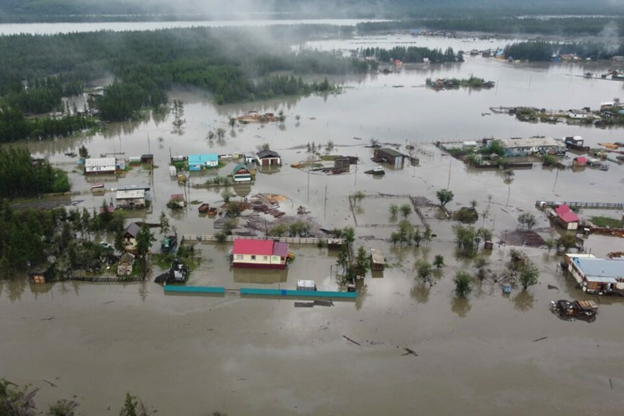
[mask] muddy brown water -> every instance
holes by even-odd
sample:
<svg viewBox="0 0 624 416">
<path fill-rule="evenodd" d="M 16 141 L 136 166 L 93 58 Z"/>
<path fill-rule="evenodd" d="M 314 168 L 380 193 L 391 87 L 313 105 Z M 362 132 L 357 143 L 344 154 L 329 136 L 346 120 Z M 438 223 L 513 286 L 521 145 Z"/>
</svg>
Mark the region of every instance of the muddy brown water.
<svg viewBox="0 0 624 416">
<path fill-rule="evenodd" d="M 586 414 L 620 415 L 624 385 L 624 332 L 620 323 L 624 308 L 620 299 L 600 298 L 599 318 L 593 323 L 559 321 L 548 309 L 550 300 L 586 298 L 569 279 L 555 271 L 559 258 L 543 249 L 525 249 L 542 271 L 539 284 L 525 292 L 515 288 L 507 298 L 493 282 L 477 283 L 467 300 L 455 298 L 452 278 L 458 270 L 475 271 L 470 261 L 455 256 L 452 223 L 435 218 L 435 210 L 426 210 L 427 220 L 438 237 L 422 248 L 396 248 L 387 243 L 392 227 L 357 228 L 358 244 L 381 249 L 390 265 L 380 278 L 367 277 L 356 302 L 335 302 L 333 307 L 295 308 L 293 299 L 242 299 L 234 291 L 223 297 L 166 296 L 156 283 L 109 285 L 66 283 L 33 287 L 21 279 L 0 284 L 0 375 L 13 382 L 41 387 L 38 403 L 76 396 L 85 415 L 106 415 L 117 410 L 128 390 L 163 414 L 201 415 L 218 409 L 229 414 L 407 414 L 430 408 L 435 414 Z M 283 194 L 290 198 L 281 208 L 293 216 L 301 204 L 326 228 L 355 225 L 346 196 L 354 192 L 419 195 L 435 200 L 435 191 L 448 185 L 455 195 L 451 211 L 476 199 L 480 213 L 487 209 L 491 215 L 478 223 L 494 229 L 497 236 L 515 228 L 520 210 L 535 212 L 540 230 L 550 224 L 533 206 L 537 199 L 621 202 L 624 168 L 613 163 L 610 170 L 555 171 L 538 168 L 517 171 L 510 185 L 499 172 L 473 171 L 431 146 L 434 140 L 473 140 L 485 137 L 567 136 L 582 135 L 590 145 L 621 140 L 624 129 L 605 130 L 559 125 L 521 123 L 508 116 L 482 116 L 491 106 L 532 105 L 549 108 L 594 107 L 621 94 L 622 83 L 581 78 L 588 66 L 510 64 L 470 57 L 465 64 L 404 68 L 397 74 L 336 78 L 347 87 L 342 94 L 277 100 L 216 107 L 201 93 L 175 90 L 171 95 L 186 102 L 184 134 L 172 134 L 172 115 L 151 117 L 145 122 L 114 124 L 93 137 L 22 144 L 69 171 L 75 191 L 89 191 L 91 180 L 79 173 L 75 159 L 63 155 L 85 144 L 92 154 L 123 151 L 127 157 L 153 152 L 156 166 L 153 178 L 142 167 L 104 183 L 112 187 L 151 183 L 154 188 L 153 213 L 136 212 L 130 217 L 157 220 L 170 195 L 183 192 L 166 168 L 169 154 L 251 152 L 264 142 L 281 153 L 285 164 L 278 173 L 259 174 L 250 194 L 265 192 Z M 335 255 L 313 246 L 292 246 L 297 258 L 287 272 L 231 271 L 228 262 L 229 245 L 197 244 L 203 262 L 190 278 L 189 285 L 294 288 L 298 279 L 312 279 L 323 290 L 336 290 Z M 288 166 L 307 157 L 301 146 L 313 142 L 324 144 L 331 140 L 339 147 L 333 152 L 361 157 L 362 163 L 348 175 L 332 176 L 306 173 Z M 371 150 L 364 147 L 372 137 L 382 142 L 420 145 L 420 166 L 392 170 L 379 180 L 363 173 L 374 166 Z M 464 77 L 471 74 L 496 81 L 499 87 L 488 91 L 432 91 L 421 87 L 427 77 Z M 387 206 L 408 200 L 364 198 L 356 215 L 360 224 L 391 224 Z M 195 204 L 171 217 L 180 234 L 213 234 L 212 220 L 198 215 Z M 286 123 L 228 128 L 228 117 L 254 110 L 273 111 L 285 110 Z M 430 288 L 419 283 L 413 268 L 417 259 L 432 259 L 442 253 L 447 264 Z M 592 236 L 585 244 L 597 256 L 624 249 L 624 240 Z M 503 271 L 510 247 L 497 246 L 488 258 L 492 274 Z M 72 197 L 79 207 L 93 208 L 113 197 L 109 192 L 103 197 L 86 194 Z M 189 199 L 219 204 L 219 190 L 191 189 Z M 225 141 L 212 143 L 206 137 L 209 129 L 226 128 Z M 190 176 L 193 184 L 207 179 L 212 173 Z M 610 65 L 590 64 L 596 73 Z M 228 175 L 235 164 L 229 163 L 221 172 Z M 419 354 L 406 356 L 404 347 Z"/>
</svg>

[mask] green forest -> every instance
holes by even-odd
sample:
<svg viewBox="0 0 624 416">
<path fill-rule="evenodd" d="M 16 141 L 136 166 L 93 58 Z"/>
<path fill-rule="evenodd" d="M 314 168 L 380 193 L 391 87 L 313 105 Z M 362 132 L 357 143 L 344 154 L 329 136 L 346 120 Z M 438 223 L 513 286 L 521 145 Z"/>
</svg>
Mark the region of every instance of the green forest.
<svg viewBox="0 0 624 416">
<path fill-rule="evenodd" d="M 375 48 L 364 48 L 357 51 L 358 57 L 368 58 L 372 57 L 382 62 L 388 62 L 397 59 L 406 63 L 423 63 L 425 58 L 429 60 L 430 63 L 463 62 L 463 54 L 460 52 L 456 54 L 452 48 L 448 48 L 445 52 L 439 49 L 431 49 L 424 47 L 395 47 L 391 49 Z"/>
<path fill-rule="evenodd" d="M 92 103 L 104 121 L 118 121 L 135 118 L 143 109 L 156 107 L 167 102 L 167 90 L 176 85 L 199 87 L 211 92 L 217 104 L 269 98 L 285 95 L 296 95 L 333 91 L 336 87 L 327 82 L 306 84 L 299 75 L 306 74 L 340 74 L 369 71 L 369 63 L 333 54 L 311 51 L 292 52 L 288 44 L 278 39 L 303 39 L 318 33 L 340 34 L 343 29 L 335 27 L 309 25 L 305 27 L 280 27 L 244 30 L 199 28 L 136 32 L 100 32 L 43 36 L 21 35 L 0 37 L 0 71 L 3 75 L 0 79 L 0 140 L 43 139 L 91 128 L 96 124 L 90 117 L 76 115 L 58 119 L 26 119 L 25 114 L 47 112 L 61 107 L 61 96 L 82 92 L 84 85 L 106 76 L 114 75 L 114 83 L 106 87 L 103 96 L 94 98 Z M 299 76 L 274 75 L 279 71 L 287 71 Z"/>
<path fill-rule="evenodd" d="M 33 160 L 29 152 L 24 149 L 4 149 L 0 148 L 0 199 L 5 198 L 34 196 L 46 193 L 50 193 L 65 192 L 70 190 L 70 184 L 67 173 L 59 169 L 54 168 L 45 160 Z"/>
<path fill-rule="evenodd" d="M 620 44 L 618 47 L 597 43 L 561 43 L 539 42 L 520 42 L 506 46 L 504 51 L 506 56 L 518 60 L 525 60 L 537 62 L 544 62 L 553 60 L 553 56 L 568 54 L 573 54 L 582 59 L 602 60 L 611 58 L 618 55 L 624 55 L 624 44 Z"/>
<path fill-rule="evenodd" d="M 515 35 L 537 34 L 563 36 L 571 36 L 590 35 L 597 36 L 603 34 L 613 36 L 613 33 L 624 33 L 624 17 L 575 18 L 575 17 L 551 19 L 532 18 L 482 17 L 475 17 L 444 19 L 408 19 L 392 22 L 372 22 L 360 23 L 356 27 L 358 33 L 363 33 L 379 31 L 406 30 L 430 30 L 480 32 Z"/>
</svg>

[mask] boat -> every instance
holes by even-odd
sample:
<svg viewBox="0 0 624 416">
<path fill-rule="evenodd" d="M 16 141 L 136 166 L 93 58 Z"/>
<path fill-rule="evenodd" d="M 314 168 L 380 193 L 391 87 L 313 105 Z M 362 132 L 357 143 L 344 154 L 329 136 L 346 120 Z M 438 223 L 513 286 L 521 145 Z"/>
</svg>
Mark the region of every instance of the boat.
<svg viewBox="0 0 624 416">
<path fill-rule="evenodd" d="M 208 209 L 207 213 L 209 217 L 215 217 L 217 215 L 218 211 L 219 210 L 215 207 L 212 207 Z"/>
<path fill-rule="evenodd" d="M 91 189 L 94 190 L 92 189 L 97 189 L 104 188 L 104 183 L 95 183 L 91 185 Z"/>
<path fill-rule="evenodd" d="M 608 171 L 609 169 L 609 165 L 605 163 L 604 163 L 600 165 L 599 169 L 602 171 Z"/>
<path fill-rule="evenodd" d="M 379 166 L 377 166 L 372 169 L 372 170 L 365 171 L 365 174 L 380 175 L 385 175 L 385 171 L 383 167 Z"/>
<path fill-rule="evenodd" d="M 559 300 L 557 301 L 551 301 L 550 306 L 551 311 L 561 319 L 566 320 L 573 320 L 577 319 L 589 322 L 595 321 L 598 309 L 598 305 L 592 300 L 569 301 L 567 300 Z"/>
<path fill-rule="evenodd" d="M 592 78 L 594 74 L 591 72 L 587 72 L 584 74 L 584 78 Z"/>
<path fill-rule="evenodd" d="M 206 213 L 209 211 L 210 207 L 211 206 L 207 203 L 201 203 L 203 204 L 199 205 L 198 210 L 199 213 Z"/>
</svg>

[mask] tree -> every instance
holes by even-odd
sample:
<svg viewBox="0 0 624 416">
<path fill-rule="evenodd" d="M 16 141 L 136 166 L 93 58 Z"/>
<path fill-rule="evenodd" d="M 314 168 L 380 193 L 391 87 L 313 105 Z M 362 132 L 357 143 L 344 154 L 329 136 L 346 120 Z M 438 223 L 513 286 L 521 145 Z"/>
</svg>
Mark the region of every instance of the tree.
<svg viewBox="0 0 624 416">
<path fill-rule="evenodd" d="M 454 280 L 455 284 L 455 291 L 458 297 L 466 297 L 472 290 L 471 281 L 472 283 L 472 276 L 465 272 L 458 272 Z"/>
<path fill-rule="evenodd" d="M 435 256 L 433 264 L 437 269 L 440 269 L 445 266 L 444 261 L 444 256 L 439 254 Z"/>
<path fill-rule="evenodd" d="M 119 414 L 119 416 L 148 416 L 149 414 L 146 408 L 142 402 L 138 398 L 127 393 L 125 398 L 124 405 Z"/>
<path fill-rule="evenodd" d="M 488 265 L 488 260 L 484 257 L 477 257 L 474 263 L 474 264 L 478 271 L 477 275 L 481 281 L 484 280 L 485 276 L 485 269 Z"/>
<path fill-rule="evenodd" d="M 412 240 L 413 240 L 416 247 L 420 247 L 420 245 L 423 239 L 423 235 L 420 233 L 420 229 L 417 227 L 413 230 L 412 235 Z"/>
<path fill-rule="evenodd" d="M 533 225 L 534 227 L 536 223 L 536 219 L 535 216 L 531 213 L 525 212 L 521 214 L 520 214 L 518 218 L 518 222 L 522 227 L 526 226 L 529 230 L 533 228 Z"/>
<path fill-rule="evenodd" d="M 576 247 L 576 236 L 572 234 L 565 234 L 558 239 L 558 244 L 559 246 L 564 248 L 564 252 L 568 252 L 571 248 Z"/>
<path fill-rule="evenodd" d="M 417 272 L 418 276 L 422 281 L 423 283 L 427 283 L 432 284 L 431 279 L 432 271 L 432 267 L 430 263 L 425 260 L 420 260 L 416 265 Z"/>
<path fill-rule="evenodd" d="M 170 226 L 169 219 L 164 211 L 161 211 L 160 219 L 160 223 L 161 233 L 165 235 L 169 234 Z"/>
<path fill-rule="evenodd" d="M 403 217 L 406 219 L 411 215 L 412 211 L 412 209 L 410 205 L 406 203 L 406 204 L 401 205 L 399 209 Z"/>
<path fill-rule="evenodd" d="M 397 216 L 399 212 L 399 207 L 395 204 L 391 204 L 390 207 L 390 213 L 392 218 L 395 219 Z"/>
<path fill-rule="evenodd" d="M 437 191 L 437 197 L 440 202 L 441 209 L 442 208 L 444 208 L 446 204 L 447 204 L 453 200 L 454 196 L 453 192 L 449 190 L 445 189 L 440 189 L 442 190 Z"/>
<path fill-rule="evenodd" d="M 80 158 L 84 159 L 88 159 L 90 156 L 87 148 L 83 145 L 79 148 L 79 154 Z"/>
<path fill-rule="evenodd" d="M 454 229 L 456 237 L 457 248 L 466 252 L 473 252 L 477 248 L 475 245 L 475 240 L 477 236 L 476 230 L 471 226 L 463 227 L 465 226 L 458 226 Z"/>
<path fill-rule="evenodd" d="M 471 200 L 470 203 L 472 209 L 475 210 L 477 205 L 478 204 L 476 200 Z"/>
<path fill-rule="evenodd" d="M 519 280 L 525 291 L 529 286 L 537 284 L 539 276 L 539 269 L 534 263 L 530 261 L 526 261 L 523 265 L 520 266 L 519 273 Z"/>
<path fill-rule="evenodd" d="M 153 234 L 151 233 L 150 228 L 147 223 L 143 223 L 140 230 L 137 234 L 136 239 L 136 249 L 139 255 L 142 260 L 143 266 L 143 273 L 145 277 L 147 270 L 147 254 L 151 247 L 152 243 L 156 241 Z"/>
<path fill-rule="evenodd" d="M 124 241 L 124 236 L 123 231 L 119 229 L 115 231 L 114 240 L 114 247 L 118 252 L 123 253 L 125 250 Z"/>
<path fill-rule="evenodd" d="M 218 128 L 216 132 L 218 139 L 223 139 L 225 135 L 226 132 L 225 129 L 221 128 Z"/>
<path fill-rule="evenodd" d="M 232 130 L 236 126 L 236 122 L 237 122 L 236 118 L 230 118 L 229 120 L 229 124 Z"/>
<path fill-rule="evenodd" d="M 334 142 L 330 140 L 329 140 L 326 145 L 326 152 L 330 153 L 334 148 Z"/>
<path fill-rule="evenodd" d="M 269 229 L 269 234 L 272 236 L 278 237 L 282 237 L 288 230 L 288 228 L 283 224 L 279 224 Z"/>
<path fill-rule="evenodd" d="M 369 256 L 364 247 L 360 246 L 357 252 L 355 263 L 356 269 L 359 276 L 364 276 L 370 267 L 370 261 Z"/>
<path fill-rule="evenodd" d="M 229 189 L 225 189 L 221 194 L 221 196 L 226 204 L 230 202 L 230 200 L 235 194 L 231 191 Z"/>
<path fill-rule="evenodd" d="M 554 247 L 555 247 L 555 239 L 552 237 L 549 238 L 545 240 L 545 245 L 548 250 L 548 252 L 549 254 Z"/>
</svg>

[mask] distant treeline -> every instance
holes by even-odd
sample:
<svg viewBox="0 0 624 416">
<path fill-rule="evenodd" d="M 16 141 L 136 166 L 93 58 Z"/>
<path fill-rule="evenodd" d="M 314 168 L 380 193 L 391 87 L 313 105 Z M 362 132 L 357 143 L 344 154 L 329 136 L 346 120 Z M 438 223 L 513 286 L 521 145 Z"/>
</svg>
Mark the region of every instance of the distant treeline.
<svg viewBox="0 0 624 416">
<path fill-rule="evenodd" d="M 371 57 L 383 62 L 387 62 L 391 60 L 399 60 L 406 63 L 423 63 L 426 58 L 432 63 L 463 62 L 463 55 L 460 51 L 457 55 L 452 48 L 448 48 L 444 53 L 441 49 L 431 49 L 424 47 L 395 47 L 391 49 L 375 48 L 364 48 L 357 51 L 357 56 L 367 58 Z"/>
<path fill-rule="evenodd" d="M 502 16 L 567 14 L 588 15 L 599 13 L 610 15 L 624 12 L 624 7 L 616 0 L 481 0 L 306 0 L 257 0 L 245 3 L 209 1 L 180 0 L 173 2 L 166 0 L 109 0 L 105 1 L 83 0 L 6 0 L 0 2 L 0 21 L 109 21 L 113 19 L 124 21 L 169 20 L 222 20 L 238 18 L 242 9 L 250 15 L 264 15 L 275 19 L 336 18 L 399 18 L 407 16 L 422 17 L 445 17 L 482 16 L 493 17 Z"/>
<path fill-rule="evenodd" d="M 9 149 L 7 150 L 0 148 L 0 198 L 37 196 L 44 193 L 66 192 L 70 190 L 70 183 L 66 172 L 53 168 L 46 160 L 38 160 L 34 161 L 28 151 L 24 149 Z"/>
<path fill-rule="evenodd" d="M 50 117 L 26 118 L 20 109 L 5 106 L 0 108 L 0 143 L 31 139 L 33 140 L 48 139 L 59 137 L 65 137 L 78 132 L 98 126 L 97 121 L 90 117 L 85 115 L 67 115 L 63 117 Z"/>
<path fill-rule="evenodd" d="M 624 34 L 624 17 L 602 18 L 554 18 L 550 19 L 534 18 L 518 18 L 473 17 L 458 19 L 422 19 L 404 20 L 392 22 L 375 22 L 361 23 L 356 26 L 358 33 L 364 33 L 378 31 L 407 30 L 417 29 L 422 30 L 480 32 L 513 35 L 537 34 L 563 36 L 597 36 L 604 35 L 610 38 L 616 38 Z"/>
<path fill-rule="evenodd" d="M 298 74 L 339 74 L 368 71 L 369 65 L 365 62 L 330 53 L 306 51 L 295 53 L 284 39 L 304 39 L 311 32 L 329 29 L 324 26 L 315 28 L 302 27 L 278 27 L 243 30 L 222 28 L 217 29 L 201 28 L 135 32 L 99 32 L 45 36 L 20 35 L 0 37 L 0 71 L 4 76 L 0 78 L 0 90 L 11 107 L 24 111 L 35 109 L 49 109 L 58 103 L 58 91 L 81 89 L 83 84 L 109 74 L 115 75 L 115 83 L 105 89 L 104 96 L 96 99 L 94 104 L 100 111 L 102 120 L 114 121 L 132 118 L 143 108 L 157 106 L 167 101 L 166 90 L 176 85 L 194 86 L 204 88 L 213 94 L 217 104 L 331 90 L 335 87 L 327 84 L 308 84 L 297 78 L 272 75 L 279 71 L 291 71 Z M 54 88 L 49 88 L 45 82 L 38 81 L 50 94 L 30 95 L 27 105 L 17 105 L 18 99 L 10 99 L 11 94 L 30 94 L 22 86 L 23 79 L 40 80 L 58 73 L 71 82 L 59 85 L 52 81 Z M 335 26 L 330 32 L 341 32 Z"/>
<path fill-rule="evenodd" d="M 609 44 L 593 43 L 572 43 L 568 44 L 562 43 L 536 42 L 522 42 L 509 45 L 505 48 L 505 56 L 518 60 L 525 60 L 537 62 L 544 62 L 553 60 L 553 56 L 569 54 L 573 54 L 582 59 L 602 60 L 611 58 L 618 55 L 624 55 L 624 44 L 613 45 Z"/>
</svg>

